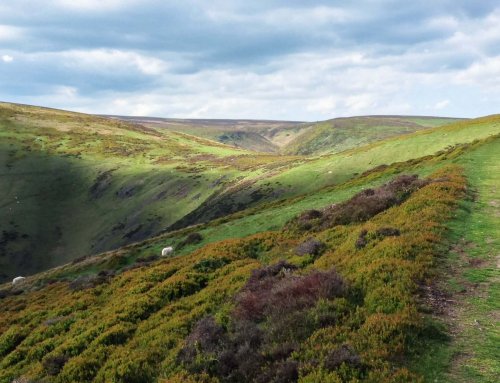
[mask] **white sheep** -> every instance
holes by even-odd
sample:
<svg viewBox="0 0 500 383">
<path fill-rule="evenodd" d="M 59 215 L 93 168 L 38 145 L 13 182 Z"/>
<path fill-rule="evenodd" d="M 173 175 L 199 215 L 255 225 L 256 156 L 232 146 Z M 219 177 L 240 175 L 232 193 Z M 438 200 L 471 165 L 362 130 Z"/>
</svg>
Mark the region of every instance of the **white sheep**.
<svg viewBox="0 0 500 383">
<path fill-rule="evenodd" d="M 27 278 L 20 276 L 13 278 L 12 284 L 15 285 L 25 280 Z"/>
<path fill-rule="evenodd" d="M 174 250 L 172 246 L 168 246 L 170 247 L 166 247 L 162 249 L 161 256 L 167 256 L 172 255 Z"/>
</svg>

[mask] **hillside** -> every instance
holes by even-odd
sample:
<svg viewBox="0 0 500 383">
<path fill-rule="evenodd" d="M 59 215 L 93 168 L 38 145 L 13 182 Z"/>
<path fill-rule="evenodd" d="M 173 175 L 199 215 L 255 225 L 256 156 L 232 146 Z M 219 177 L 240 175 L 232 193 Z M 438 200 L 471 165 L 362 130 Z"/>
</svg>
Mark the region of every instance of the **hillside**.
<svg viewBox="0 0 500 383">
<path fill-rule="evenodd" d="M 218 381 L 251 381 L 255 379 L 310 382 L 363 381 L 417 382 L 422 372 L 427 381 L 444 376 L 441 369 L 446 360 L 427 358 L 425 351 L 429 342 L 443 350 L 449 347 L 444 339 L 435 335 L 445 330 L 425 315 L 434 309 L 432 295 L 426 295 L 424 285 L 432 289 L 438 265 L 445 260 L 447 243 L 453 244 L 458 233 L 452 223 L 461 200 L 467 199 L 467 184 L 480 192 L 483 184 L 499 183 L 494 173 L 484 168 L 490 178 L 479 183 L 471 175 L 483 168 L 498 150 L 498 140 L 487 139 L 471 145 L 462 145 L 439 155 L 390 166 L 335 187 L 330 187 L 309 195 L 242 213 L 199 227 L 170 234 L 30 278 L 15 296 L 6 291 L 3 303 L 5 310 L 0 316 L 2 360 L 0 378 L 7 382 L 20 375 L 57 382 L 83 381 L 150 382 L 207 382 L 207 374 Z M 153 258 L 165 244 L 177 244 L 195 229 L 204 241 L 185 247 L 175 258 L 159 260 Z M 255 339 L 241 356 L 232 347 L 242 347 L 237 339 Z M 328 288 L 324 290 L 303 290 L 312 281 Z M 395 178 L 398 173 L 419 173 L 420 177 Z M 290 277 L 277 273 L 285 267 L 294 271 Z M 462 215 L 461 222 L 474 222 L 477 218 Z M 412 363 L 413 357 L 421 362 L 415 367 Z M 273 209 L 283 211 L 283 215 L 273 214 Z M 260 294 L 262 286 L 270 293 Z M 193 342 L 200 342 L 198 348 L 192 348 Z M 281 259 L 286 262 L 269 267 Z M 476 371 L 487 378 L 489 373 Z"/>
<path fill-rule="evenodd" d="M 391 137 L 410 133 L 429 128 L 448 124 L 459 121 L 461 119 L 433 117 L 388 116 L 367 116 L 361 117 L 339 118 L 317 123 L 313 125 L 297 137 L 288 143 L 283 149 L 283 153 L 301 155 L 319 155 L 329 153 L 333 153 L 351 149 L 364 145 Z"/>
<path fill-rule="evenodd" d="M 254 156 L 250 167 L 228 147 L 209 141 L 195 141 L 233 158 L 238 158 L 239 172 L 247 171 L 252 178 L 229 185 L 172 226 L 176 230 L 96 256 L 81 259 L 33 276 L 17 286 L 2 285 L 0 294 L 0 383 L 24 376 L 28 381 L 63 382 L 388 382 L 494 382 L 500 368 L 495 352 L 498 299 L 498 228 L 500 116 L 491 116 L 389 138 L 344 152 L 309 158 Z M 144 156 L 126 157 L 116 163 L 142 171 L 144 164 L 154 163 L 162 149 L 151 150 Z M 154 129 L 148 134 L 159 135 L 160 144 L 174 137 L 188 146 L 194 138 Z M 158 258 L 163 246 L 174 246 L 174 258 Z M 80 161 L 95 155 L 101 160 L 109 158 L 101 151 L 82 155 Z M 262 161 L 257 177 L 253 161 Z M 101 124 L 120 124 L 99 119 Z"/>
<path fill-rule="evenodd" d="M 130 122 L 44 108 L 0 103 L 0 160 L 1 176 L 0 191 L 4 197 L 0 207 L 0 281 L 8 280 L 17 275 L 29 275 L 89 255 L 109 250 L 153 236 L 162 232 L 214 219 L 255 205 L 301 194 L 343 181 L 377 164 L 363 163 L 350 170 L 350 155 L 340 160 L 348 163 L 337 170 L 324 170 L 324 174 L 318 174 L 321 168 L 336 163 L 337 157 L 321 157 L 287 156 L 252 152 L 191 135 L 157 127 L 150 127 Z M 281 140 L 290 132 L 299 133 L 302 125 L 296 123 L 242 121 L 249 135 L 255 129 Z M 201 129 L 219 129 L 221 125 L 234 126 L 226 120 L 202 121 Z M 446 147 L 437 143 L 430 151 L 419 147 L 406 158 L 432 153 Z M 390 164 L 392 153 L 392 148 L 387 155 Z"/>
<path fill-rule="evenodd" d="M 136 122 L 149 127 L 166 129 L 172 131 L 181 132 L 254 151 L 282 153 L 292 155 L 318 155 L 339 152 L 395 136 L 411 133 L 416 131 L 460 121 L 455 118 L 398 116 L 373 116 L 338 118 L 326 121 L 311 123 L 247 120 L 225 120 L 167 119 L 157 118 L 112 116 L 119 119 Z"/>
<path fill-rule="evenodd" d="M 238 210 L 238 201 L 247 201 L 253 198 L 261 202 L 268 202 L 278 198 L 285 198 L 304 193 L 311 193 L 329 185 L 338 185 L 368 170 L 379 167 L 385 167 L 396 162 L 407 161 L 441 152 L 460 144 L 468 143 L 495 135 L 500 132 L 500 117 L 495 115 L 424 130 L 391 138 L 339 153 L 330 154 L 318 157 L 302 157 L 304 160 L 280 171 L 270 173 L 265 177 L 257 179 L 247 183 L 241 183 L 210 199 L 207 203 L 202 205 L 171 227 L 176 229 L 192 224 L 206 221 Z"/>
<path fill-rule="evenodd" d="M 228 187 L 248 179 L 253 179 L 291 164 L 294 158 L 260 155 L 184 134 L 147 128 L 140 125 L 57 110 L 0 103 L 0 191 L 2 198 L 0 210 L 0 282 L 20 274 L 26 275 L 65 263 L 79 257 L 119 247 L 157 234 Z"/>
<path fill-rule="evenodd" d="M 148 127 L 166 129 L 170 131 L 184 133 L 208 139 L 233 146 L 259 152 L 263 152 L 278 153 L 282 147 L 305 131 L 309 128 L 305 123 L 289 121 L 247 120 L 219 120 L 215 119 L 211 120 L 197 119 L 175 119 L 142 117 L 110 116 L 110 117 L 126 121 L 131 121 Z"/>
</svg>

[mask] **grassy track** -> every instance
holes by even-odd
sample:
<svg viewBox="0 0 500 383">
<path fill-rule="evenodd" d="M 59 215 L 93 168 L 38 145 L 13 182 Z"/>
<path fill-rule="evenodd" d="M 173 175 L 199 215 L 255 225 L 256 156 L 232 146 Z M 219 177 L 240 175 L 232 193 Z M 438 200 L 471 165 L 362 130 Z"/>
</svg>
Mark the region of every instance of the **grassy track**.
<svg viewBox="0 0 500 383">
<path fill-rule="evenodd" d="M 474 152 L 462 159 L 474 198 L 463 206 L 465 210 L 459 215 L 451 228 L 455 246 L 453 250 L 452 268 L 455 268 L 456 276 L 455 283 L 449 286 L 456 289 L 456 284 L 461 287 L 462 295 L 458 294 L 456 305 L 452 307 L 457 320 L 451 325 L 456 334 L 451 345 L 454 352 L 450 370 L 445 377 L 450 382 L 464 382 L 492 383 L 497 382 L 500 377 L 500 252 L 500 164 L 497 157 L 500 152 L 500 145 L 498 141 Z"/>
<path fill-rule="evenodd" d="M 498 160 L 500 149 L 500 141 L 496 140 L 460 157 L 456 162 L 464 168 L 469 188 L 469 198 L 462 202 L 454 218 L 448 225 L 451 247 L 447 257 L 441 262 L 439 279 L 434 287 L 438 302 L 438 314 L 436 320 L 446 323 L 448 339 L 438 338 L 426 345 L 423 355 L 418 356 L 414 366 L 426 377 L 427 382 L 466 383 L 496 383 L 500 375 L 500 355 L 498 346 L 500 342 L 500 273 L 499 269 L 500 245 L 500 168 Z"/>
</svg>

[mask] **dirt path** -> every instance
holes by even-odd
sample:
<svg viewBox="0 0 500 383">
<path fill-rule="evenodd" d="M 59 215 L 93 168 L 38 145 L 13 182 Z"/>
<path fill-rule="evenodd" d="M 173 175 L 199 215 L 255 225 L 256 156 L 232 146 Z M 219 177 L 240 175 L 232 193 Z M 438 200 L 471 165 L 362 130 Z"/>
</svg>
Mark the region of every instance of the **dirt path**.
<svg viewBox="0 0 500 383">
<path fill-rule="evenodd" d="M 500 383 L 500 202 L 500 186 L 499 165 L 493 156 L 474 159 L 476 163 L 469 170 L 468 178 L 473 189 L 473 199 L 464 204 L 451 230 L 456 237 L 444 265 L 445 277 L 438 282 L 433 295 L 438 297 L 438 306 L 435 311 L 437 316 L 447 324 L 451 340 L 449 345 L 452 355 L 448 371 L 444 375 L 444 382 L 471 383 Z"/>
</svg>

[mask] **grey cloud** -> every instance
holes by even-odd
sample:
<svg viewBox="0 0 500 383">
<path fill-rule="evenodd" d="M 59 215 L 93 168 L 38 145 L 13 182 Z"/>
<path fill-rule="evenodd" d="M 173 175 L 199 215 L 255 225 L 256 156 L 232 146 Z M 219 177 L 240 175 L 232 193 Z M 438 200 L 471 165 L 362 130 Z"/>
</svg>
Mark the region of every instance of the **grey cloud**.
<svg viewBox="0 0 500 383">
<path fill-rule="evenodd" d="M 251 107 L 263 117 L 277 118 L 272 111 L 284 110 L 283 117 L 294 119 L 309 119 L 329 117 L 325 114 L 357 112 L 363 105 L 365 114 L 387 111 L 391 107 L 430 113 L 419 99 L 424 92 L 421 82 L 442 75 L 443 81 L 453 81 L 455 74 L 465 72 L 477 62 L 500 55 L 500 39 L 493 26 L 484 24 L 496 9 L 497 1 L 442 0 L 407 2 L 392 0 L 334 1 L 272 0 L 264 2 L 215 0 L 210 2 L 189 0 L 183 2 L 154 0 L 113 2 L 112 6 L 81 9 L 61 6 L 59 1 L 49 1 L 41 8 L 38 2 L 26 0 L 0 5 L 0 25 L 15 26 L 21 33 L 18 38 L 2 41 L 0 36 L 0 54 L 8 54 L 15 59 L 10 63 L 0 62 L 0 97 L 26 101 L 51 89 L 69 87 L 77 91 L 67 105 L 88 111 L 101 105 L 114 105 L 113 99 L 126 100 L 127 110 L 134 104 L 152 103 L 151 111 L 160 113 L 220 116 L 248 109 L 247 117 L 252 117 Z M 429 98 L 439 91 L 429 80 Z M 73 51 L 89 52 L 89 57 L 70 55 Z M 453 94 L 447 95 L 450 111 L 454 108 Z M 98 52 L 120 52 L 112 59 Z M 491 28 L 489 36 L 484 37 L 476 31 Z M 492 105 L 496 97 L 490 97 L 487 105 Z M 471 92 L 478 99 L 479 88 Z M 58 103 L 62 99 L 54 97 L 51 102 Z M 462 43 L 460 33 L 468 40 Z M 215 97 L 219 102 L 207 102 Z M 154 103 L 155 97 L 164 101 Z M 469 87 L 474 80 L 466 80 Z"/>
</svg>

